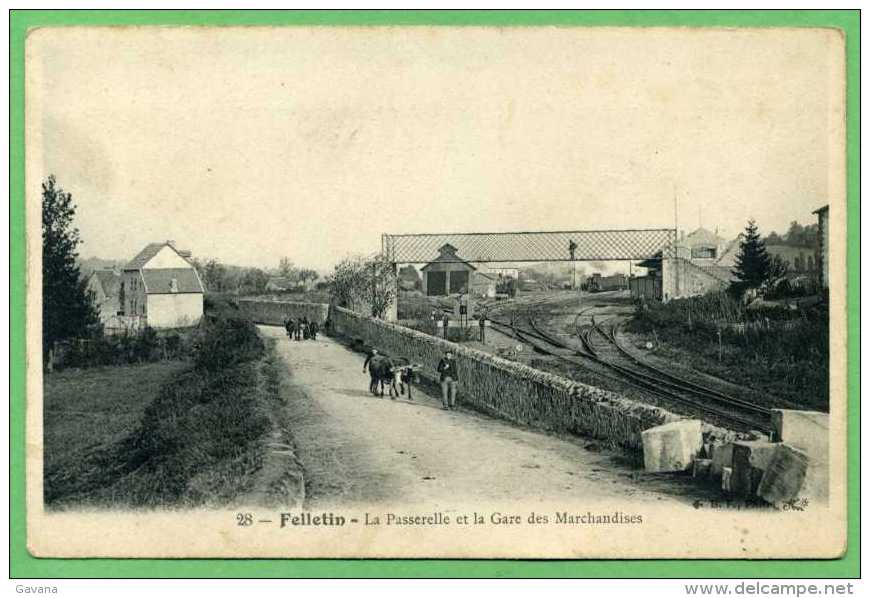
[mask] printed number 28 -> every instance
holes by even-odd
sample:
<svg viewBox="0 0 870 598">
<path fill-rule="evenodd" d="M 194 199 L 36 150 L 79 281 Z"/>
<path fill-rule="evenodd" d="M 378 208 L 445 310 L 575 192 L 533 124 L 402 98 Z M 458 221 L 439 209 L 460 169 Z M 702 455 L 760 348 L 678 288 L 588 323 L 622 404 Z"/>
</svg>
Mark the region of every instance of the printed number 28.
<svg viewBox="0 0 870 598">
<path fill-rule="evenodd" d="M 251 513 L 238 513 L 236 517 L 238 526 L 250 526 L 253 522 Z"/>
</svg>

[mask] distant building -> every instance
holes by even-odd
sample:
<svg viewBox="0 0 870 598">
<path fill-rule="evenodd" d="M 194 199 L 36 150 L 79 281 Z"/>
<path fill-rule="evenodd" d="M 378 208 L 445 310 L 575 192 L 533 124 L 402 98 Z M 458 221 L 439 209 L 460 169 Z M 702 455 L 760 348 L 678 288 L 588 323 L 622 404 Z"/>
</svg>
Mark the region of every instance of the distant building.
<svg viewBox="0 0 870 598">
<path fill-rule="evenodd" d="M 448 243 L 439 248 L 439 256 L 421 268 L 423 275 L 423 293 L 428 296 L 444 296 L 457 293 L 468 292 L 471 274 L 477 270 L 474 266 L 460 258 L 456 253 L 458 249 Z"/>
<path fill-rule="evenodd" d="M 700 227 L 679 240 L 677 244 L 677 255 L 690 260 L 697 265 L 716 265 L 734 244 L 719 236 L 717 232 L 710 231 L 702 227 Z"/>
<path fill-rule="evenodd" d="M 788 245 L 773 244 L 766 244 L 766 248 L 768 253 L 772 258 L 776 256 L 780 258 L 790 272 L 801 273 L 814 273 L 818 272 L 818 265 L 817 248 Z"/>
<path fill-rule="evenodd" d="M 629 283 L 632 297 L 661 300 L 700 295 L 725 289 L 735 277 L 732 271 L 739 248 L 739 237 L 728 241 L 716 232 L 700 227 L 689 234 L 682 236 L 675 244 L 674 251 L 676 259 L 663 260 L 661 252 L 654 257 L 641 261 L 638 265 L 649 270 L 646 277 L 633 277 Z"/>
<path fill-rule="evenodd" d="M 150 243 L 124 267 L 120 292 L 123 315 L 131 321 L 131 327 L 147 325 L 153 328 L 174 328 L 192 326 L 199 322 L 203 314 L 204 286 L 196 270 L 189 260 L 190 252 L 178 250 L 172 240 L 160 243 Z"/>
<path fill-rule="evenodd" d="M 312 279 L 298 280 L 285 277 L 271 277 L 265 285 L 266 292 L 308 292 L 314 289 L 316 285 L 316 281 Z"/>
<path fill-rule="evenodd" d="M 620 290 L 629 288 L 628 278 L 625 274 L 619 273 L 607 276 L 603 276 L 599 273 L 594 273 L 588 278 L 587 285 L 589 290 L 597 292 L 603 291 Z"/>
<path fill-rule="evenodd" d="M 104 325 L 116 316 L 121 310 L 120 300 L 121 272 L 116 269 L 102 269 L 93 271 L 86 281 L 86 292 L 90 295 L 99 315 L 100 322 Z"/>
<path fill-rule="evenodd" d="M 817 262 L 819 266 L 819 280 L 822 287 L 829 288 L 829 206 L 827 205 L 814 211 L 818 218 Z"/>
</svg>

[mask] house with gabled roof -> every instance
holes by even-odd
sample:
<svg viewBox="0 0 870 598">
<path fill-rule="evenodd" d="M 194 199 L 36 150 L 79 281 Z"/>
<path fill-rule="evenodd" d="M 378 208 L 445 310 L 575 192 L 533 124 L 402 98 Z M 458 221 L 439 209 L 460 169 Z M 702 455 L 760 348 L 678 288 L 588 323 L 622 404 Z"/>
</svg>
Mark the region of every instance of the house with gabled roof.
<svg viewBox="0 0 870 598">
<path fill-rule="evenodd" d="M 97 311 L 100 321 L 104 324 L 117 315 L 121 308 L 119 298 L 119 292 L 122 276 L 120 271 L 113 268 L 94 270 L 86 280 L 86 291 L 90 296 Z"/>
<path fill-rule="evenodd" d="M 190 260 L 190 252 L 179 250 L 172 241 L 149 244 L 124 266 L 120 291 L 120 300 L 124 316 L 139 320 L 139 327 L 145 325 L 155 328 L 177 328 L 197 325 L 203 314 L 204 285 L 198 273 Z"/>
</svg>

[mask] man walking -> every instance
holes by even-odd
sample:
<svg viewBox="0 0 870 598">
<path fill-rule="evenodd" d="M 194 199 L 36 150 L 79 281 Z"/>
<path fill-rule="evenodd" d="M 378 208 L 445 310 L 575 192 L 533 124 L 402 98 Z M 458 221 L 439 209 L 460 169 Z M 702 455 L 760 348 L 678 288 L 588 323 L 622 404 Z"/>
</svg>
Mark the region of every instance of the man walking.
<svg viewBox="0 0 870 598">
<path fill-rule="evenodd" d="M 458 380 L 456 369 L 456 365 L 451 351 L 447 351 L 438 364 L 437 371 L 440 375 L 440 385 L 441 383 L 443 410 L 455 409 L 456 399 L 456 387 Z"/>
</svg>

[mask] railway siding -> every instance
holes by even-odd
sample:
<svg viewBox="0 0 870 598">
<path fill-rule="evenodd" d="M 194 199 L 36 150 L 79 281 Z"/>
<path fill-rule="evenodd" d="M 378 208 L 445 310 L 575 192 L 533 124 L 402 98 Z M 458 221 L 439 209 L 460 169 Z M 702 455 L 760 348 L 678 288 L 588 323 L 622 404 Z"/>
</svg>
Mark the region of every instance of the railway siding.
<svg viewBox="0 0 870 598">
<path fill-rule="evenodd" d="M 333 333 L 349 339 L 357 339 L 394 357 L 402 357 L 424 365 L 423 376 L 434 381 L 436 365 L 446 350 L 451 349 L 456 357 L 460 380 L 459 398 L 462 402 L 514 422 L 557 431 L 574 433 L 597 439 L 609 446 L 623 449 L 638 455 L 642 453 L 641 431 L 683 418 L 659 407 L 633 401 L 612 393 L 453 343 L 388 322 L 362 316 L 346 309 L 335 307 L 330 315 Z"/>
</svg>

